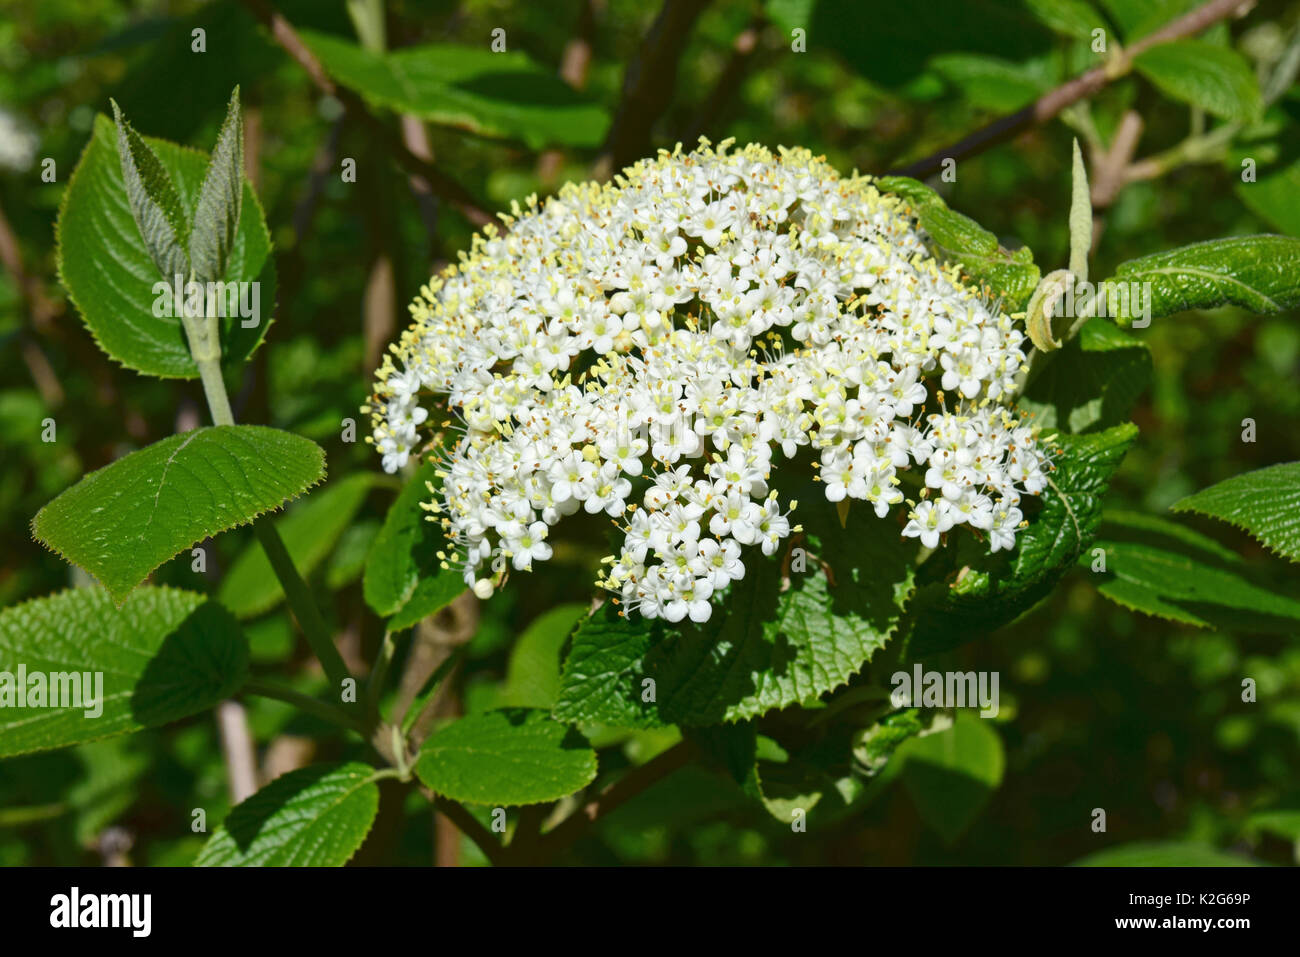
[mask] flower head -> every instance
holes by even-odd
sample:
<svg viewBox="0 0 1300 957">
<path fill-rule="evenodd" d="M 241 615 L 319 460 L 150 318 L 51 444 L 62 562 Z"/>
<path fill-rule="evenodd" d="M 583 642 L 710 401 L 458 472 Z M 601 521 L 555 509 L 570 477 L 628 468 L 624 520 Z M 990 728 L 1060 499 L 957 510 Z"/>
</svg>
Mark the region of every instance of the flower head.
<svg viewBox="0 0 1300 957">
<path fill-rule="evenodd" d="M 878 191 L 868 176 L 843 177 L 804 149 L 729 151 L 728 143 L 641 161 L 608 185 L 567 185 L 552 199 L 515 206 L 503 232 L 489 225 L 458 264 L 430 282 L 411 308 L 414 321 L 379 369 L 371 408 L 374 442 L 388 471 L 397 471 L 420 445 L 431 392 L 463 421 L 463 433 L 444 461 L 441 499 L 430 506 L 456 546 L 466 582 L 489 594 L 481 567 L 528 569 L 551 556 L 547 530 L 578 510 L 612 516 L 626 537 L 601 580 L 631 611 L 671 621 L 708 619 L 714 593 L 744 575 L 746 555 L 774 555 L 795 528 L 770 485 L 776 461 L 811 451 L 830 501 L 865 500 L 880 520 L 900 510 L 908 519 L 902 532 L 933 548 L 945 532 L 963 523 L 987 537 L 992 550 L 1014 547 L 1021 493 L 1041 492 L 1047 462 L 1033 434 L 1004 404 L 1025 361 L 1021 330 L 933 256 L 903 201 Z M 900 486 L 906 472 L 927 489 L 919 502 L 907 502 Z"/>
</svg>

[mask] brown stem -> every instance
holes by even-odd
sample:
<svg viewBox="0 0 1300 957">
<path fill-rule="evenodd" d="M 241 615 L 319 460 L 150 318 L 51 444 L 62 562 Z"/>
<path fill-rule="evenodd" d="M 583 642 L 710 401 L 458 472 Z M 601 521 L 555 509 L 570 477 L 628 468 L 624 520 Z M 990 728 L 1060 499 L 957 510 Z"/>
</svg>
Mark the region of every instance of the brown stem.
<svg viewBox="0 0 1300 957">
<path fill-rule="evenodd" d="M 974 155 L 1015 136 L 1032 126 L 1044 123 L 1072 104 L 1096 93 L 1111 82 L 1129 72 L 1137 56 L 1154 46 L 1198 33 L 1235 12 L 1253 6 L 1255 0 L 1211 0 L 1121 51 L 1114 60 L 1092 69 L 1045 94 L 1032 104 L 1013 114 L 996 120 L 958 142 L 900 169 L 891 171 L 891 175 L 904 175 L 923 179 L 939 171 L 945 159 L 959 160 Z"/>
<path fill-rule="evenodd" d="M 753 65 L 761 32 L 767 21 L 762 15 L 755 15 L 733 41 L 731 54 L 709 95 L 697 111 L 690 124 L 679 138 L 687 147 L 695 144 L 701 135 L 705 135 L 721 123 L 731 103 L 737 95 Z"/>
<path fill-rule="evenodd" d="M 446 818 L 458 831 L 471 839 L 479 848 L 493 865 L 500 866 L 509 863 L 505 847 L 464 808 L 459 804 L 440 795 L 432 796 L 432 802 L 439 815 Z M 438 836 L 441 841 L 444 832 L 440 829 Z"/>
<path fill-rule="evenodd" d="M 658 15 L 625 73 L 622 96 L 598 163 L 599 170 L 605 175 L 622 168 L 649 153 L 652 127 L 671 103 L 676 80 L 678 64 L 695 22 L 709 0 L 665 0 Z"/>
<path fill-rule="evenodd" d="M 1091 253 L 1096 253 L 1105 227 L 1105 214 L 1109 207 L 1114 203 L 1127 181 L 1126 172 L 1133 159 L 1143 128 L 1142 118 L 1135 110 L 1128 110 L 1122 117 L 1109 147 L 1092 151 L 1092 166 L 1091 203 L 1094 210 Z"/>
</svg>

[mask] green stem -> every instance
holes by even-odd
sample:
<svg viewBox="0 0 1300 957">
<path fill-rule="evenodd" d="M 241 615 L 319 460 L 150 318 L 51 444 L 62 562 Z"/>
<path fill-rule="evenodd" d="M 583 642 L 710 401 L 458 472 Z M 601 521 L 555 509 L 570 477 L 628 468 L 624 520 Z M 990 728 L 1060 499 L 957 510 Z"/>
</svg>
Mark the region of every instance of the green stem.
<svg viewBox="0 0 1300 957">
<path fill-rule="evenodd" d="M 286 595 L 286 599 L 306 638 L 323 667 L 336 695 L 342 687 L 343 682 L 351 676 L 315 603 L 306 584 L 299 573 L 277 531 L 268 520 L 255 522 L 253 529 Z"/>
<path fill-rule="evenodd" d="M 206 359 L 200 360 L 196 358 L 205 395 L 214 424 L 219 426 L 235 424 L 224 381 L 219 359 Z"/>
<path fill-rule="evenodd" d="M 324 702 L 288 687 L 256 678 L 250 678 L 244 686 L 243 691 L 247 694 L 278 700 L 291 704 L 301 710 L 337 726 L 352 730 L 362 735 L 363 730 L 358 722 L 340 706 Z"/>
<path fill-rule="evenodd" d="M 307 587 L 287 551 L 278 533 L 269 520 L 261 520 L 254 523 L 253 528 L 284 591 L 289 605 L 314 652 L 320 661 L 336 693 L 350 675 L 316 606 Z M 215 315 L 185 316 L 183 322 L 192 355 L 198 368 L 212 419 L 216 426 L 234 425 L 234 419 L 220 365 L 220 344 L 218 323 Z"/>
<path fill-rule="evenodd" d="M 393 632 L 386 631 L 374 666 L 367 680 L 366 697 L 371 709 L 377 710 L 383 684 L 395 653 L 395 636 Z"/>
</svg>

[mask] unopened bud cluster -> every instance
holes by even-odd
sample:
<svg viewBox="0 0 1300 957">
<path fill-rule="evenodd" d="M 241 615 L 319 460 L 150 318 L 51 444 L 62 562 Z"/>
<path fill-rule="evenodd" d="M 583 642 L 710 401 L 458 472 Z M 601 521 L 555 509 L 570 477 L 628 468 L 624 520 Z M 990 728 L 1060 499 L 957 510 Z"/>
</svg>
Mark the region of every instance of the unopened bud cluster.
<svg viewBox="0 0 1300 957">
<path fill-rule="evenodd" d="M 769 486 L 775 457 L 793 458 L 808 446 L 830 502 L 866 501 L 880 520 L 901 509 L 907 519 L 901 533 L 932 547 L 956 524 L 978 529 L 993 551 L 1012 547 L 1022 519 L 1019 496 L 1041 492 L 1048 463 L 1033 434 L 1007 407 L 1024 360 L 1022 332 L 934 258 L 903 201 L 877 190 L 868 176 L 844 178 L 805 149 L 728 151 L 726 144 L 641 161 L 609 185 L 568 185 L 545 203 L 515 207 L 504 232 L 488 226 L 459 263 L 428 284 L 411 308 L 414 322 L 383 362 L 370 412 L 384 469 L 396 472 L 420 448 L 432 394 L 439 394 L 464 431 L 444 459 L 440 493 L 427 507 L 444 526 L 467 583 L 490 595 L 492 567 L 524 569 L 550 557 L 549 529 L 578 510 L 612 517 L 625 537 L 601 578 L 629 611 L 673 621 L 709 619 L 712 595 L 743 575 L 748 554 L 774 555 L 792 531 L 789 509 Z M 910 498 L 900 476 L 912 471 Z"/>
</svg>

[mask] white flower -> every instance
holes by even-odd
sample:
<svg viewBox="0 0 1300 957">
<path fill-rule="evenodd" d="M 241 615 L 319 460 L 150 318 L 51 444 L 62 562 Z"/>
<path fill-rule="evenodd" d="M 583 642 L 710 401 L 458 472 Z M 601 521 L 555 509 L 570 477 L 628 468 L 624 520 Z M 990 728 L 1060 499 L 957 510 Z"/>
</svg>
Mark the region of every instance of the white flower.
<svg viewBox="0 0 1300 957">
<path fill-rule="evenodd" d="M 1014 547 L 1021 495 L 1043 491 L 1049 465 L 1034 432 L 1006 407 L 1025 361 L 1022 331 L 933 256 L 907 207 L 862 176 L 843 178 L 806 150 L 712 147 L 640 161 L 611 185 L 567 185 L 551 200 L 514 207 L 502 230 L 488 226 L 457 265 L 429 282 L 411 308 L 413 322 L 376 372 L 371 438 L 387 471 L 402 470 L 427 440 L 435 401 L 450 412 L 460 437 L 442 459 L 440 500 L 428 505 L 445 530 L 467 583 L 486 595 L 500 583 L 480 571 L 504 555 L 518 571 L 550 558 L 549 528 L 575 512 L 605 513 L 625 535 L 601 580 L 628 612 L 671 621 L 707 621 L 717 592 L 745 576 L 747 555 L 776 556 L 795 528 L 770 484 L 786 458 L 817 459 L 827 500 L 868 502 L 880 520 L 907 508 L 905 535 L 937 548 L 947 532 L 964 523 L 985 537 L 992 551 Z M 917 502 L 905 502 L 903 480 L 932 489 Z"/>
<path fill-rule="evenodd" d="M 548 560 L 552 554 L 552 548 L 545 540 L 549 531 L 548 527 L 544 522 L 539 521 L 533 523 L 514 540 L 507 539 L 510 543 L 510 550 L 513 554 L 512 562 L 516 569 L 525 570 L 531 569 L 533 560 Z"/>
</svg>

